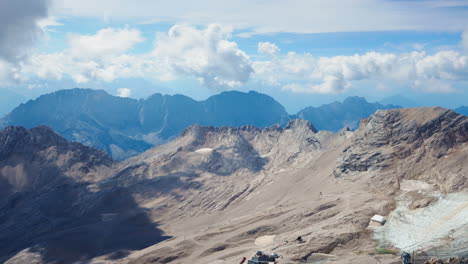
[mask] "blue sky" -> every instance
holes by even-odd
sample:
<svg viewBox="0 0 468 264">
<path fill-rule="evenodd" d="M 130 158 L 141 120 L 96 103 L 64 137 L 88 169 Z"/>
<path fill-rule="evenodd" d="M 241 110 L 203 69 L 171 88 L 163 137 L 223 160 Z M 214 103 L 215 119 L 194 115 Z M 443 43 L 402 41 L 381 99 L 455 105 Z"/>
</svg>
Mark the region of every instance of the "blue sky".
<svg viewBox="0 0 468 264">
<path fill-rule="evenodd" d="M 3 9 L 21 13 L 12 15 L 9 24 L 18 26 L 15 35 L 0 27 L 0 74 L 0 87 L 31 97 L 56 90 L 77 87 L 104 89 L 111 94 L 141 98 L 156 92 L 173 94 L 182 93 L 200 100 L 225 90 L 256 90 L 270 95 L 282 103 L 292 113 L 305 106 L 321 104 L 343 99 L 351 95 L 363 96 L 374 101 L 397 94 L 408 98 L 422 105 L 437 105 L 452 107 L 468 104 L 468 1 L 453 0 L 389 1 L 385 0 L 315 1 L 298 0 L 284 1 L 225 1 L 203 0 L 198 2 L 178 0 L 172 2 L 141 0 L 137 6 L 130 0 L 73 1 L 69 0 L 36 0 L 29 10 L 19 10 L 4 3 Z M 26 33 L 35 35 L 34 41 L 24 37 Z M 26 6 L 33 0 L 18 0 Z M 11 47 L 20 44 L 22 50 Z"/>
</svg>

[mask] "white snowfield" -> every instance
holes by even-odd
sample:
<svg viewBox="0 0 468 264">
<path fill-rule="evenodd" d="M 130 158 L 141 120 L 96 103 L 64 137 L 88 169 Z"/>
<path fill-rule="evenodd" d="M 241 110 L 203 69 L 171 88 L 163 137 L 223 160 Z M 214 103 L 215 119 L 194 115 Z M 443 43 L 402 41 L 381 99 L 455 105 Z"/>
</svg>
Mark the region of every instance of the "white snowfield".
<svg viewBox="0 0 468 264">
<path fill-rule="evenodd" d="M 213 152 L 213 149 L 211 148 L 203 148 L 199 149 L 195 151 L 196 153 L 205 154 Z"/>
<path fill-rule="evenodd" d="M 397 208 L 388 216 L 387 223 L 383 226 L 376 229 L 374 234 L 376 239 L 380 241 L 383 245 L 390 245 L 408 252 L 418 252 L 423 251 L 429 254 L 442 256 L 449 255 L 468 255 L 468 192 L 445 195 L 438 194 L 438 200 L 426 207 L 413 210 L 408 209 L 408 202 L 404 201 L 400 201 Z"/>
</svg>

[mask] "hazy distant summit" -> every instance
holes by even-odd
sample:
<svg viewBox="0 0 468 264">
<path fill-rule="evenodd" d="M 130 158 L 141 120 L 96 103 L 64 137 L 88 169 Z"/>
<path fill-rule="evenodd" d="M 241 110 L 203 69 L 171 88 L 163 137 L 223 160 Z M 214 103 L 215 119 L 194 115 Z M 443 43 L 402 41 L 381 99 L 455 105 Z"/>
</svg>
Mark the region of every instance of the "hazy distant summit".
<svg viewBox="0 0 468 264">
<path fill-rule="evenodd" d="M 380 104 L 385 105 L 398 105 L 404 108 L 412 107 L 416 107 L 421 106 L 421 105 L 414 101 L 402 95 L 397 94 L 397 95 L 390 96 L 382 99 L 382 100 L 379 101 Z"/>
<path fill-rule="evenodd" d="M 363 118 L 368 118 L 378 110 L 381 110 L 397 108 L 401 108 L 400 106 L 392 105 L 383 105 L 379 103 L 370 103 L 364 98 L 355 96 L 353 97 L 349 97 L 342 102 L 335 102 L 317 107 L 308 107 L 300 111 L 297 115 L 299 118 L 309 120 L 319 130 L 338 131 L 344 127 L 348 127 L 353 130 L 357 128 L 362 117 Z"/>
<path fill-rule="evenodd" d="M 463 106 L 459 107 L 453 110 L 456 112 L 463 115 L 468 116 L 468 106 Z"/>
</svg>

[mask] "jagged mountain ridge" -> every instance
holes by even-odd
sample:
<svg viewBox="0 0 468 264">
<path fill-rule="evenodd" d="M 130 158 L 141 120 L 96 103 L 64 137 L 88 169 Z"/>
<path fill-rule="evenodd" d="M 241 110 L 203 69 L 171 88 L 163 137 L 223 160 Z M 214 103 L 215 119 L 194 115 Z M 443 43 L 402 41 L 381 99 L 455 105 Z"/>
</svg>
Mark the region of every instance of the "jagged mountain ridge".
<svg viewBox="0 0 468 264">
<path fill-rule="evenodd" d="M 28 130 L 22 127 L 7 127 L 0 131 L 0 157 L 2 170 L 0 172 L 3 181 L 7 181 L 2 187 L 9 186 L 12 188 L 9 192 L 2 192 L 3 199 L 6 193 L 31 190 L 39 190 L 45 186 L 52 183 L 58 177 L 70 178 L 79 181 L 96 181 L 105 175 L 97 175 L 97 172 L 93 170 L 99 167 L 110 167 L 113 162 L 103 151 L 87 147 L 77 143 L 70 143 L 63 138 L 54 131 L 45 126 L 40 126 Z"/>
<path fill-rule="evenodd" d="M 370 103 L 364 98 L 355 96 L 353 97 L 349 97 L 342 102 L 335 102 L 317 107 L 307 107 L 297 113 L 297 117 L 303 119 L 311 121 L 319 130 L 325 130 L 337 132 L 343 128 L 348 127 L 353 130 L 357 129 L 361 118 L 368 118 L 378 110 L 382 110 L 396 108 L 401 108 L 401 106 L 391 105 L 383 105 L 379 103 Z"/>
<path fill-rule="evenodd" d="M 458 177 L 448 177 L 447 173 L 457 175 L 461 165 L 465 171 L 468 165 L 462 158 L 466 158 L 466 153 L 457 159 L 445 159 L 451 152 L 466 152 L 463 148 L 468 140 L 468 120 L 466 116 L 460 115 L 451 110 L 442 108 L 414 108 L 383 111 L 379 110 L 371 117 L 362 121 L 361 125 L 349 147 L 345 149 L 335 172 L 336 177 L 346 177 L 360 171 L 366 171 L 378 173 L 381 180 L 393 182 L 398 178 L 405 179 L 422 179 L 426 182 L 434 183 L 449 190 L 463 190 L 468 188 L 468 175 L 462 174 Z M 385 169 L 389 169 L 387 175 L 381 172 Z"/>
</svg>

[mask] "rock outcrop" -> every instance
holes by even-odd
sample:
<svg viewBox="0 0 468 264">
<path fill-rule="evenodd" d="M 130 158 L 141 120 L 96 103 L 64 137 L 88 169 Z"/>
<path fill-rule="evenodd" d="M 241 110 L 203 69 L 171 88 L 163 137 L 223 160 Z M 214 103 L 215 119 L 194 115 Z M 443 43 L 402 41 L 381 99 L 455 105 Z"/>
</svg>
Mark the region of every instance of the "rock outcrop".
<svg viewBox="0 0 468 264">
<path fill-rule="evenodd" d="M 380 179 L 387 181 L 395 181 L 395 179 L 424 179 L 430 182 L 439 184 L 449 189 L 463 189 L 468 186 L 467 175 L 459 171 L 460 166 L 466 167 L 466 162 L 462 161 L 466 154 L 465 147 L 468 140 L 468 118 L 447 109 L 439 108 L 410 108 L 408 109 L 380 110 L 368 119 L 363 119 L 360 127 L 338 161 L 337 168 L 334 172 L 336 177 L 343 177 L 361 172 L 372 172 L 380 174 Z M 455 159 L 444 159 L 445 155 L 452 154 L 457 154 Z M 444 173 L 446 177 L 442 178 L 433 176 Z M 385 173 L 386 169 L 389 173 Z"/>
</svg>

